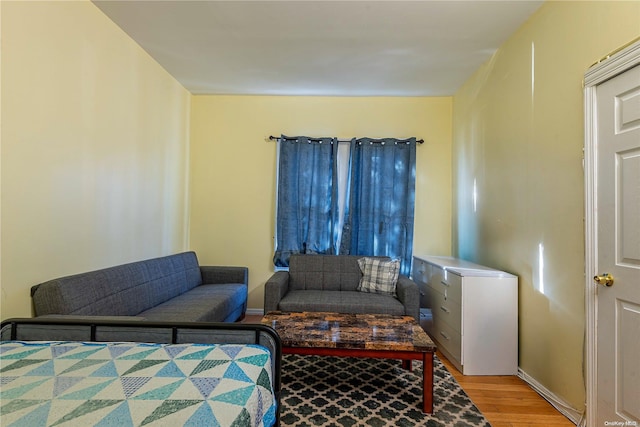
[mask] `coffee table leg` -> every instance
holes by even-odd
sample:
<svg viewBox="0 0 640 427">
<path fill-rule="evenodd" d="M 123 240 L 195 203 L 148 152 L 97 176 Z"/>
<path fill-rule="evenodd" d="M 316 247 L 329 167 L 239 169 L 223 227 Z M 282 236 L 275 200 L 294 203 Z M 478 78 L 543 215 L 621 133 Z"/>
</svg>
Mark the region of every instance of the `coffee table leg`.
<svg viewBox="0 0 640 427">
<path fill-rule="evenodd" d="M 433 352 L 424 352 L 423 355 L 423 412 L 429 414 L 433 413 Z"/>
</svg>

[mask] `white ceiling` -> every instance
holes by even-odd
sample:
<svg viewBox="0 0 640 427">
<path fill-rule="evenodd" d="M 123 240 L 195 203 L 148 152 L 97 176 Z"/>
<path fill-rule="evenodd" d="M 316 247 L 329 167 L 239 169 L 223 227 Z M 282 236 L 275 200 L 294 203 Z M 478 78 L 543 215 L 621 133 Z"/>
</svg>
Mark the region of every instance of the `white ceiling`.
<svg viewBox="0 0 640 427">
<path fill-rule="evenodd" d="M 451 96 L 540 5 L 543 1 L 400 1 L 328 1 L 268 1 L 101 0 L 92 1 L 185 87 L 194 94 L 258 94 L 281 95 L 382 96 Z"/>
</svg>

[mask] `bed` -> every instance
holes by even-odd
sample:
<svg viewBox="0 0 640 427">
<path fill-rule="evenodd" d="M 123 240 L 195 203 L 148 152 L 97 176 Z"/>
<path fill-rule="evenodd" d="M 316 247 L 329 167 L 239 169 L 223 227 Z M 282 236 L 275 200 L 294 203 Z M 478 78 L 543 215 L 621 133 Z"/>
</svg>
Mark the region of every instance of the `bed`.
<svg viewBox="0 0 640 427">
<path fill-rule="evenodd" d="M 0 425 L 7 426 L 203 426 L 279 426 L 281 343 L 274 330 L 263 325 L 219 323 L 172 323 L 117 320 L 73 320 L 53 318 L 13 319 L 2 322 L 0 329 Z"/>
</svg>

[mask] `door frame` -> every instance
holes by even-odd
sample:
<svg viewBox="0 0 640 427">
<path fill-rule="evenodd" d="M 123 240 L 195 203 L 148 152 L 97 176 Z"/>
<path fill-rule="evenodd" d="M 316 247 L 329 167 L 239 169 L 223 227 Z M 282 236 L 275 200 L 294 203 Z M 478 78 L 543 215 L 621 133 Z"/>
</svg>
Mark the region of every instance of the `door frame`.
<svg viewBox="0 0 640 427">
<path fill-rule="evenodd" d="M 592 278 L 598 273 L 597 269 L 597 229 L 598 225 L 597 206 L 597 175 L 598 171 L 597 158 L 598 135 L 597 110 L 596 104 L 597 100 L 596 88 L 600 84 L 640 64 L 640 39 L 636 39 L 629 44 L 604 58 L 593 66 L 585 73 L 584 82 L 584 103 L 585 125 L 584 160 L 585 202 L 585 290 L 586 336 L 585 347 L 586 413 L 587 425 L 595 425 L 597 402 L 597 350 L 596 346 L 597 306 L 597 289 Z"/>
</svg>

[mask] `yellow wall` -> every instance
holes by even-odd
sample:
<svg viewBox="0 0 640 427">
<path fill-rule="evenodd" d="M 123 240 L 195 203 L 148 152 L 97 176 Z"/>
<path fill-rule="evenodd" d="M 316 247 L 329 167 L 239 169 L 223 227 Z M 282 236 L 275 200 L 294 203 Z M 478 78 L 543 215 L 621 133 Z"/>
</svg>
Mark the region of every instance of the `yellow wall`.
<svg viewBox="0 0 640 427">
<path fill-rule="evenodd" d="M 583 349 L 585 322 L 584 304 L 583 157 L 583 107 L 582 78 L 589 66 L 606 54 L 640 35 L 640 2 L 546 2 L 464 85 L 454 96 L 453 188 L 454 202 L 453 252 L 465 258 L 506 270 L 519 276 L 520 290 L 519 313 L 520 348 L 519 367 L 541 384 L 580 411 L 584 408 Z M 476 204 L 474 209 L 474 181 L 476 185 Z"/>
<path fill-rule="evenodd" d="M 188 130 L 190 94 L 90 2 L 1 2 L 1 25 L 2 47 L 1 214 L 1 317 L 31 316 L 30 286 L 47 279 L 179 251 L 186 247 L 186 181 L 188 161 Z"/>
<path fill-rule="evenodd" d="M 263 309 L 263 285 L 272 273 L 276 169 L 276 143 L 264 141 L 270 135 L 295 135 L 351 137 L 355 136 L 424 138 L 425 143 L 417 148 L 415 232 L 414 253 L 449 254 L 451 249 L 451 98 L 376 98 L 237 96 L 192 96 L 191 151 L 191 188 L 190 247 L 197 251 L 201 264 L 247 265 L 250 272 L 249 308 Z"/>
</svg>

